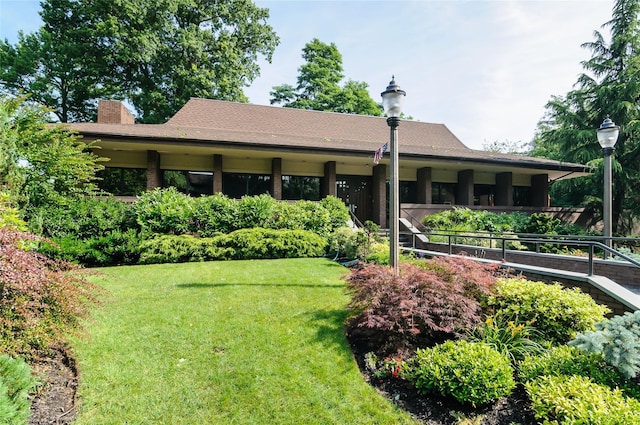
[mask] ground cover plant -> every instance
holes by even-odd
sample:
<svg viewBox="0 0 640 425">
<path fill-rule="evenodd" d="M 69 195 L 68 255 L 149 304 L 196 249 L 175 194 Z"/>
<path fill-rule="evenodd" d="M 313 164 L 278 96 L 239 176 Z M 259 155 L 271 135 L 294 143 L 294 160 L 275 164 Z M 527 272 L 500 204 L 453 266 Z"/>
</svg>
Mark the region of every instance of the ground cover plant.
<svg viewBox="0 0 640 425">
<path fill-rule="evenodd" d="M 347 300 L 341 276 L 346 269 L 328 259 L 290 259 L 284 260 L 210 262 L 121 267 L 101 269 L 106 276 L 99 281 L 108 291 L 103 308 L 96 310 L 89 326 L 90 336 L 74 342 L 81 375 L 79 394 L 81 406 L 76 424 L 151 423 L 191 424 L 197 423 L 236 424 L 418 424 L 408 414 L 395 407 L 362 380 L 343 331 Z"/>
</svg>

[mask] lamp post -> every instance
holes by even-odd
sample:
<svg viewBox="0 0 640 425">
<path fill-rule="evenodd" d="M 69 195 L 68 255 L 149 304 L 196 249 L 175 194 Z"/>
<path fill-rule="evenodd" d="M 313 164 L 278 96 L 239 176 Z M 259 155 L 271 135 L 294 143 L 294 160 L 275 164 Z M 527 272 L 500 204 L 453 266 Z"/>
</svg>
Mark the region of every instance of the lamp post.
<svg viewBox="0 0 640 425">
<path fill-rule="evenodd" d="M 610 118 L 606 118 L 597 130 L 597 135 L 598 141 L 602 148 L 602 152 L 604 157 L 604 181 L 603 204 L 603 214 L 604 222 L 603 235 L 607 246 L 611 247 L 612 221 L 612 196 L 611 192 L 612 186 L 612 173 L 611 169 L 612 159 L 611 157 L 617 141 L 619 133 L 619 128 Z M 607 259 L 608 252 L 604 251 L 604 258 Z"/>
<path fill-rule="evenodd" d="M 399 186 L 398 171 L 399 167 L 398 162 L 398 143 L 397 130 L 400 120 L 402 102 L 406 94 L 395 82 L 395 77 L 392 75 L 392 79 L 385 91 L 381 93 L 383 108 L 387 118 L 387 122 L 390 128 L 390 206 L 389 210 L 390 248 L 390 264 L 393 269 L 394 274 L 398 275 L 399 247 Z"/>
</svg>

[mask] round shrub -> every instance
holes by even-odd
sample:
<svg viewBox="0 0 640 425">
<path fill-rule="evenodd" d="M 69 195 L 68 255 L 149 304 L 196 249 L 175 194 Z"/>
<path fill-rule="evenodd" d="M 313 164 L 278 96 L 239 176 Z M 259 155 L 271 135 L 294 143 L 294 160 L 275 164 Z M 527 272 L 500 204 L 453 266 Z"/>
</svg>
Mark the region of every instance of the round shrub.
<svg viewBox="0 0 640 425">
<path fill-rule="evenodd" d="M 157 189 L 146 192 L 140 196 L 134 206 L 137 221 L 144 232 L 155 234 L 183 234 L 193 231 L 193 225 L 192 225 L 194 206 L 194 198 L 179 192 L 173 187 L 163 189 Z"/>
<path fill-rule="evenodd" d="M 194 230 L 202 237 L 211 237 L 219 233 L 228 233 L 236 229 L 236 225 L 235 221 L 237 202 L 223 194 L 217 194 L 210 196 L 205 196 L 194 198 L 194 210 L 193 214 L 194 226 Z"/>
<path fill-rule="evenodd" d="M 525 384 L 526 389 L 531 401 L 535 416 L 542 423 L 547 424 L 570 425 L 624 425 L 640 423 L 640 404 L 637 400 L 624 397 L 620 390 L 610 388 L 593 383 L 590 379 L 580 376 L 543 376 Z"/>
<path fill-rule="evenodd" d="M 487 403 L 509 394 L 515 386 L 511 364 L 509 358 L 483 343 L 477 342 L 468 342 L 463 340 L 455 341 L 451 340 L 431 348 L 417 350 L 416 357 L 412 360 L 408 377 L 414 384 L 420 394 L 438 393 L 444 396 L 451 396 L 463 403 L 469 403 L 474 406 Z"/>
<path fill-rule="evenodd" d="M 581 292 L 578 288 L 566 289 L 559 284 L 547 284 L 543 282 L 534 282 L 518 278 L 498 279 L 496 288 L 497 296 L 490 297 L 488 302 L 497 312 L 501 312 L 509 316 L 518 317 L 520 322 L 529 322 L 538 330 L 540 339 L 548 341 L 555 345 L 561 345 L 567 343 L 579 332 L 593 329 L 595 323 L 602 321 L 609 311 L 608 307 L 597 304 L 590 295 Z"/>
<path fill-rule="evenodd" d="M 627 379 L 614 367 L 606 363 L 601 354 L 588 353 L 574 347 L 564 345 L 562 346 L 554 347 L 538 355 L 529 355 L 521 362 L 518 368 L 519 381 L 525 383 L 533 380 L 541 376 L 581 376 L 590 378 L 592 382 L 612 388 L 621 388 L 626 395 L 636 398 L 640 398 L 640 387 L 635 383 Z"/>
</svg>

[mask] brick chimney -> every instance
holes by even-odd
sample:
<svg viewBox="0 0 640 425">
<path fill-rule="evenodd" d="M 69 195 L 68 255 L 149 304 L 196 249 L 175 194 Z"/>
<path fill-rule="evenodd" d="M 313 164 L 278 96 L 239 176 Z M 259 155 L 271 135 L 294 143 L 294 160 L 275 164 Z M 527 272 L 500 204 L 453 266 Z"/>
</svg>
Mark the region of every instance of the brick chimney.
<svg viewBox="0 0 640 425">
<path fill-rule="evenodd" d="M 98 105 L 98 123 L 107 124 L 135 124 L 135 118 L 121 101 L 113 100 L 99 100 Z"/>
</svg>

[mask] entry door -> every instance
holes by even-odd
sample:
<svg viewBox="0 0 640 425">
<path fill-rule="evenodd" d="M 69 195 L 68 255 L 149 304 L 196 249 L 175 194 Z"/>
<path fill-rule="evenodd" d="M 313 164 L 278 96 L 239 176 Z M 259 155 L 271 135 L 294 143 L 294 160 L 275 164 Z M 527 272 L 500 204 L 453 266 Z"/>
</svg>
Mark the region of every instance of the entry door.
<svg viewBox="0 0 640 425">
<path fill-rule="evenodd" d="M 362 223 L 372 219 L 372 215 L 371 176 L 360 176 L 338 175 L 336 180 L 337 190 L 337 196 L 340 198 Z"/>
</svg>

